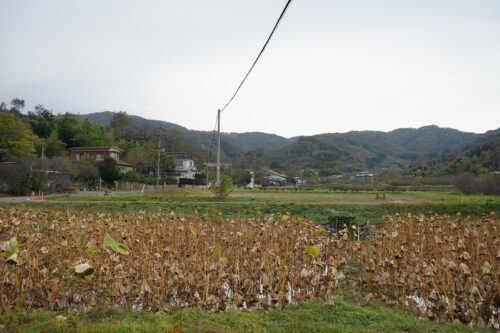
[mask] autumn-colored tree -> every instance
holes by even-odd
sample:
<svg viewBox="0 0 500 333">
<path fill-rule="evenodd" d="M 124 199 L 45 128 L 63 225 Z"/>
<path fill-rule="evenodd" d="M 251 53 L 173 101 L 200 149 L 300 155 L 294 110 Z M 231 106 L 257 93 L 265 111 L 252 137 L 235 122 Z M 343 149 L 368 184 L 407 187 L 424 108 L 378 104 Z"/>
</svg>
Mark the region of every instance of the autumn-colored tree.
<svg viewBox="0 0 500 333">
<path fill-rule="evenodd" d="M 21 120 L 11 113 L 7 112 L 0 112 L 0 161 L 7 161 L 15 158 L 24 156 L 34 152 L 34 135 L 25 125 Z"/>
</svg>

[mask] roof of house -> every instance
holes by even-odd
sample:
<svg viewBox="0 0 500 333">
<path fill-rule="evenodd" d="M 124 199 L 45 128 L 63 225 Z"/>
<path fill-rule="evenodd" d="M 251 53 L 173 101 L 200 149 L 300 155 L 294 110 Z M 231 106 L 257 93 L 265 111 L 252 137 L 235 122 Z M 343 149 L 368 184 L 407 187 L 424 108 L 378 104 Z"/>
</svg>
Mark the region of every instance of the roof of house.
<svg viewBox="0 0 500 333">
<path fill-rule="evenodd" d="M 123 152 L 123 150 L 121 148 L 113 146 L 108 146 L 106 147 L 73 147 L 68 149 L 69 151 L 82 152 L 99 152 L 110 151 Z"/>
<path fill-rule="evenodd" d="M 286 177 L 275 175 L 269 175 L 265 177 L 267 178 L 267 179 L 275 181 L 286 181 Z"/>
<path fill-rule="evenodd" d="M 372 177 L 375 175 L 371 173 L 368 171 L 361 171 L 363 172 L 359 172 L 355 175 L 358 177 Z"/>
<path fill-rule="evenodd" d="M 268 169 L 263 169 L 269 174 L 267 175 L 272 175 L 280 177 L 286 178 L 288 177 L 284 174 L 279 173 L 275 171 Z"/>
</svg>

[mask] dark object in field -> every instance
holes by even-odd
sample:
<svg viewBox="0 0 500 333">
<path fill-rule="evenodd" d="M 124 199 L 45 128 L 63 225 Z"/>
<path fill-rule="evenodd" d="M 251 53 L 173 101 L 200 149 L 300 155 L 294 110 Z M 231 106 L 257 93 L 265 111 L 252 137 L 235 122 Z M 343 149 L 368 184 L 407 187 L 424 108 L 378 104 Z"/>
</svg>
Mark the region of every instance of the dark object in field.
<svg viewBox="0 0 500 333">
<path fill-rule="evenodd" d="M 376 200 L 385 200 L 386 198 L 385 193 L 376 193 Z"/>
</svg>

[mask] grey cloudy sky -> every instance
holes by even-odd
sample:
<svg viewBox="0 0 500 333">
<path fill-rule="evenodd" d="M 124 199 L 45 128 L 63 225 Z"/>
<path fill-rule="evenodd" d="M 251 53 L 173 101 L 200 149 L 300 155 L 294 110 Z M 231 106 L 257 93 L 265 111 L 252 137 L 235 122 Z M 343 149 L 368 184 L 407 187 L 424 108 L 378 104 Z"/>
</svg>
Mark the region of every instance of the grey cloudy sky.
<svg viewBox="0 0 500 333">
<path fill-rule="evenodd" d="M 500 0 L 376 0 L 294 0 L 266 52 L 236 99 L 222 115 L 222 129 L 226 132 L 261 131 L 290 136 L 354 130 L 390 130 L 401 127 L 416 127 L 432 124 L 468 131 L 483 132 L 500 126 Z M 0 0 L 0 101 L 8 102 L 14 97 L 25 98 L 29 109 L 40 103 L 56 112 L 90 113 L 106 110 L 125 110 L 130 114 L 177 123 L 191 129 L 212 131 L 217 109 L 225 104 L 256 56 L 284 5 L 286 0 L 215 0 L 210 1 L 126 0 L 15 0 Z"/>
</svg>

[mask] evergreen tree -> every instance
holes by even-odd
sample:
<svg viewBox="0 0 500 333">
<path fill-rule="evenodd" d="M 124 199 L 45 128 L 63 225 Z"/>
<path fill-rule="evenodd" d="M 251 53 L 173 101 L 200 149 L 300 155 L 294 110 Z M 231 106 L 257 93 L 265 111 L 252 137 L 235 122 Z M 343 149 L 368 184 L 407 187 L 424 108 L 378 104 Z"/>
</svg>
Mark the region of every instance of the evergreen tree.
<svg viewBox="0 0 500 333">
<path fill-rule="evenodd" d="M 112 183 L 120 178 L 120 171 L 118 167 L 118 165 L 115 159 L 111 158 L 105 158 L 102 162 L 97 165 L 100 177 L 106 182 L 108 183 Z"/>
<path fill-rule="evenodd" d="M 41 138 L 46 138 L 52 133 L 55 128 L 56 123 L 55 122 L 54 115 L 50 111 L 45 109 L 42 104 L 35 107 L 35 112 L 29 112 L 28 115 L 29 122 L 33 132 Z"/>
</svg>

